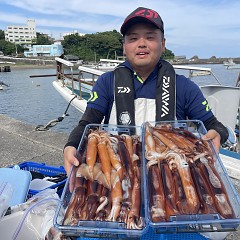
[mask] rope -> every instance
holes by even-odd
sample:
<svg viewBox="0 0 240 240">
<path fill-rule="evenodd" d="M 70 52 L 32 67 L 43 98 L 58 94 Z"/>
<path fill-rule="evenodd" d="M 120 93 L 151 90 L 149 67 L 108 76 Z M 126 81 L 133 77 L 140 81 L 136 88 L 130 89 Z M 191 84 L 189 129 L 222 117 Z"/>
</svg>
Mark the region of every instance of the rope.
<svg viewBox="0 0 240 240">
<path fill-rule="evenodd" d="M 2 81 L 0 81 L 0 85 L 4 85 L 8 87 L 10 86 Z"/>
<path fill-rule="evenodd" d="M 236 83 L 236 87 L 240 87 L 240 74 L 239 72 L 238 78 Z"/>
<path fill-rule="evenodd" d="M 37 125 L 35 129 L 37 131 L 46 131 L 53 127 L 57 125 L 57 123 L 62 122 L 65 117 L 70 115 L 67 112 L 69 108 L 71 103 L 77 96 L 76 94 L 70 101 L 68 104 L 68 105 L 65 111 L 62 116 L 57 118 L 58 119 L 54 119 L 50 121 L 45 125 Z"/>
</svg>

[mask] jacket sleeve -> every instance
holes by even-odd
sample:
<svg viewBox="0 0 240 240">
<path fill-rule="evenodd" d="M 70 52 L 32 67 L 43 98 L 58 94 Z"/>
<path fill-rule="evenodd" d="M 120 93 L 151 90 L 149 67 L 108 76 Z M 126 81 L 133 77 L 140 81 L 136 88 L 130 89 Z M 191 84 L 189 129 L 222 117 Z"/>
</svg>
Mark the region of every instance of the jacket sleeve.
<svg viewBox="0 0 240 240">
<path fill-rule="evenodd" d="M 86 126 L 87 125 L 92 123 L 99 124 L 102 122 L 104 115 L 98 110 L 91 108 L 86 108 L 86 109 L 78 125 L 74 128 L 70 134 L 67 142 L 64 148 L 68 146 L 72 146 L 76 148 L 77 149 L 79 145 L 82 135 Z"/>
<path fill-rule="evenodd" d="M 228 138 L 229 134 L 227 128 L 220 122 L 219 122 L 215 116 L 210 117 L 208 120 L 207 120 L 203 122 L 207 130 L 213 129 L 217 131 L 220 135 L 221 137 L 221 141 L 220 143 L 222 144 L 226 142 Z"/>
</svg>

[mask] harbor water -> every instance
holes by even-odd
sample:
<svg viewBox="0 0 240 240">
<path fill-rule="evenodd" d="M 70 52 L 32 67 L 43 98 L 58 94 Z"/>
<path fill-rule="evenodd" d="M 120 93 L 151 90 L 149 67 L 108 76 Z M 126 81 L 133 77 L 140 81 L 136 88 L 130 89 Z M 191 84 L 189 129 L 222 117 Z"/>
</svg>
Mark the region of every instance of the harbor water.
<svg viewBox="0 0 240 240">
<path fill-rule="evenodd" d="M 46 77 L 30 78 L 31 75 L 51 74 L 55 74 L 56 70 L 54 69 L 12 69 L 12 71 L 7 73 L 3 72 L 0 73 L 0 80 L 9 85 L 9 87 L 4 87 L 4 89 L 0 91 L 0 114 L 5 114 L 8 116 L 35 126 L 40 125 L 46 125 L 50 121 L 59 117 L 61 117 L 67 108 L 68 104 L 58 92 L 53 88 L 52 82 L 56 77 Z M 74 107 L 70 106 L 67 112 L 69 116 L 64 117 L 63 121 L 54 126 L 51 130 L 59 132 L 69 133 L 78 122 L 81 116 L 80 112 L 75 109 Z"/>
<path fill-rule="evenodd" d="M 5 86 L 3 90 L 0 91 L 0 114 L 5 114 L 8 116 L 35 126 L 40 125 L 45 125 L 52 120 L 62 116 L 66 109 L 68 104 L 58 92 L 53 87 L 52 82 L 56 77 L 46 77 L 30 78 L 31 75 L 55 74 L 56 72 L 55 68 L 43 69 L 27 69 L 13 68 L 11 72 L 0 72 L 0 80 L 10 86 L 8 87 Z M 217 77 L 223 85 L 235 86 L 239 73 L 239 69 L 228 70 L 221 64 L 200 65 L 203 67 L 211 68 Z M 70 106 L 67 113 L 70 115 L 64 118 L 63 121 L 54 126 L 51 130 L 68 134 L 78 122 L 81 116 L 81 113 L 77 111 L 74 107 Z M 200 85 L 208 84 L 209 83 L 216 84 L 218 83 L 208 76 L 203 76 L 199 77 L 195 77 L 192 79 Z M 187 75 L 189 74 L 177 69 L 177 73 Z M 198 64 L 193 66 L 199 66 Z"/>
</svg>

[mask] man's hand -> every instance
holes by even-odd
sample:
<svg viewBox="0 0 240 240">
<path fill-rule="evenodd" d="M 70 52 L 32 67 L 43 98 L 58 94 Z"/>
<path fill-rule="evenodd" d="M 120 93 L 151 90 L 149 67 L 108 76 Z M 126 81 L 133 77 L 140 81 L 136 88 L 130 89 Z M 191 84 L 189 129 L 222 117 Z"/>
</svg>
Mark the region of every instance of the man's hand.
<svg viewBox="0 0 240 240">
<path fill-rule="evenodd" d="M 216 131 L 212 129 L 211 129 L 203 136 L 202 137 L 203 140 L 212 140 L 212 141 L 217 153 L 219 153 L 221 145 L 220 142 L 221 138 L 219 133 Z"/>
<path fill-rule="evenodd" d="M 72 165 L 78 166 L 79 164 L 79 162 L 77 158 L 76 159 L 76 155 L 77 151 L 76 148 L 71 146 L 67 146 L 64 150 L 64 167 L 68 175 L 71 169 Z"/>
</svg>

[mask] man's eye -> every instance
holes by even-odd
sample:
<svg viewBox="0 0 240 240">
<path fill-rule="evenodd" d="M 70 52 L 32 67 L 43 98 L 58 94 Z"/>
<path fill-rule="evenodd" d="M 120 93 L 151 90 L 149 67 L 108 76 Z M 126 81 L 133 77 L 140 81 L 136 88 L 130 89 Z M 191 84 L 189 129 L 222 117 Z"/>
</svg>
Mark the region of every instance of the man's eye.
<svg viewBox="0 0 240 240">
<path fill-rule="evenodd" d="M 149 40 L 153 40 L 154 38 L 154 36 L 148 36 L 147 39 Z"/>
<path fill-rule="evenodd" d="M 136 41 L 138 39 L 136 37 L 132 37 L 131 36 L 130 41 Z"/>
</svg>

